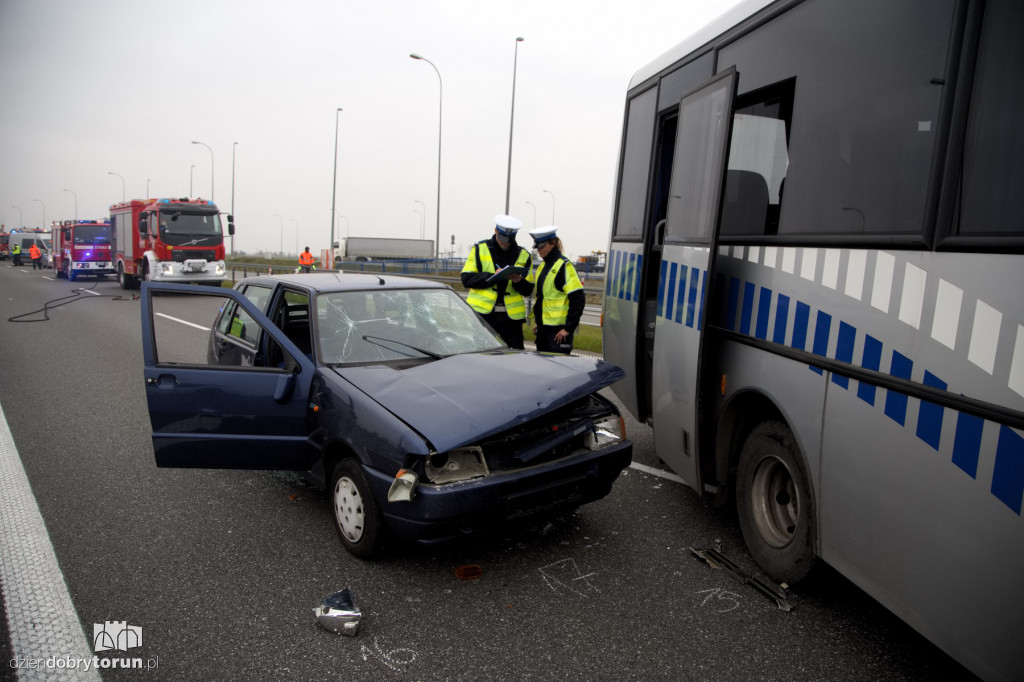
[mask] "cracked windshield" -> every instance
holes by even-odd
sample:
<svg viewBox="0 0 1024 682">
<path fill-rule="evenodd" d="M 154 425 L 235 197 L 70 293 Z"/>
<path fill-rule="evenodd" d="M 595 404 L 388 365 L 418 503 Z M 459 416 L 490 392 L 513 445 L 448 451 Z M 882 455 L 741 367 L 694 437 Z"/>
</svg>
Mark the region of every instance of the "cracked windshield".
<svg viewBox="0 0 1024 682">
<path fill-rule="evenodd" d="M 323 361 L 328 364 L 344 364 L 437 357 L 505 348 L 499 339 L 454 292 L 447 290 L 391 290 L 342 292 L 320 295 L 317 300 L 319 340 Z"/>
</svg>

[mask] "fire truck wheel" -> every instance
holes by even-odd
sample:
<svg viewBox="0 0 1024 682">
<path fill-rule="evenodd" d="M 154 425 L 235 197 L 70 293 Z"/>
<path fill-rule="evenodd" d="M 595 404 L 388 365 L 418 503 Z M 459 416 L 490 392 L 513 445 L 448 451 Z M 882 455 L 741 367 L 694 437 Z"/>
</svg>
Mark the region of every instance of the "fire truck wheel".
<svg viewBox="0 0 1024 682">
<path fill-rule="evenodd" d="M 119 263 L 118 266 L 117 275 L 120 286 L 123 290 L 127 290 L 133 288 L 131 283 L 130 276 L 124 272 L 123 264 Z"/>
</svg>

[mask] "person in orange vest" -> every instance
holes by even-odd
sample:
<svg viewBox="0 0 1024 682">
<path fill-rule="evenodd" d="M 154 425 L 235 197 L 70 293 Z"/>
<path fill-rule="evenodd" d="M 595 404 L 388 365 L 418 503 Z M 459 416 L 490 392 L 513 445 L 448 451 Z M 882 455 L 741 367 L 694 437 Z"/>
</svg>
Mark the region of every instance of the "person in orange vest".
<svg viewBox="0 0 1024 682">
<path fill-rule="evenodd" d="M 43 269 L 41 260 L 42 254 L 37 244 L 33 243 L 29 249 L 29 254 L 32 261 L 33 269 Z"/>
<path fill-rule="evenodd" d="M 315 260 L 313 255 L 309 250 L 308 245 L 299 257 L 299 263 L 301 272 L 308 273 L 312 270 Z"/>
</svg>

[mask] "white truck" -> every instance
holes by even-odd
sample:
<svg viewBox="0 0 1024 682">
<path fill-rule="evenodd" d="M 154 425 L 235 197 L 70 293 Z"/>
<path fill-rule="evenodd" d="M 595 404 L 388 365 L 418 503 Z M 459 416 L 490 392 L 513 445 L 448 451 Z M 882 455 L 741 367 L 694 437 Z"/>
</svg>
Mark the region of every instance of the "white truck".
<svg viewBox="0 0 1024 682">
<path fill-rule="evenodd" d="M 339 241 L 334 253 L 334 262 L 345 261 L 429 259 L 435 257 L 434 240 L 373 237 L 343 237 Z"/>
</svg>

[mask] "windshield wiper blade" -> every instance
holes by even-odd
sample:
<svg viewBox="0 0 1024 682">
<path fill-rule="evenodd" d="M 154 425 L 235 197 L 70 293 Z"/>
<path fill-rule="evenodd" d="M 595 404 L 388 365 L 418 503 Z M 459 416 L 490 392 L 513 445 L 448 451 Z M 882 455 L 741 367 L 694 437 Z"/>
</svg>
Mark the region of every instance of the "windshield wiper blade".
<svg viewBox="0 0 1024 682">
<path fill-rule="evenodd" d="M 382 346 L 384 345 L 378 342 L 382 341 L 392 343 L 407 347 L 424 355 L 437 359 L 442 359 L 444 356 L 435 352 L 420 348 L 404 342 L 384 337 L 369 335 L 362 335 L 362 339 Z"/>
</svg>

